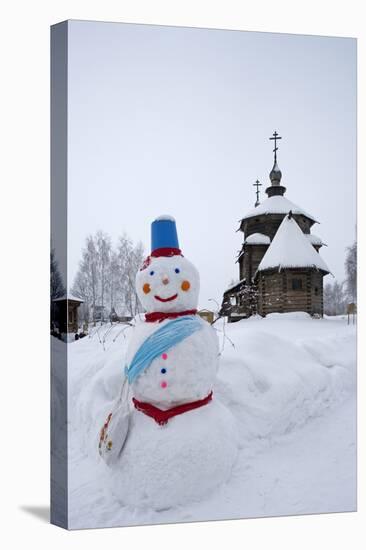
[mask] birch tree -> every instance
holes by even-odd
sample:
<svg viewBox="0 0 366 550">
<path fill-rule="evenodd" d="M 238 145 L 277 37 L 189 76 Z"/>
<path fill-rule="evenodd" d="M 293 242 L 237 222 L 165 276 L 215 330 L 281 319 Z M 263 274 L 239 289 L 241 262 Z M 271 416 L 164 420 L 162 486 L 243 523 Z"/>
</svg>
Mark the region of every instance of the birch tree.
<svg viewBox="0 0 366 550">
<path fill-rule="evenodd" d="M 121 301 L 125 312 L 132 316 L 136 315 L 141 310 L 138 300 L 135 288 L 135 279 L 137 271 L 141 267 L 143 259 L 143 248 L 141 243 L 134 247 L 130 238 L 124 233 L 119 240 L 117 250 L 117 255 L 120 277 L 118 287 Z"/>
<path fill-rule="evenodd" d="M 347 296 L 350 302 L 357 302 L 357 242 L 355 241 L 351 246 L 347 248 L 347 252 L 345 261 L 346 279 L 346 288 Z"/>
<path fill-rule="evenodd" d="M 97 265 L 99 290 L 98 294 L 100 297 L 100 304 L 102 308 L 102 320 L 104 320 L 104 310 L 108 292 L 110 287 L 110 272 L 111 250 L 111 239 L 107 234 L 101 231 L 97 231 L 95 238 L 95 242 L 98 266 Z"/>
<path fill-rule="evenodd" d="M 72 288 L 72 293 L 84 300 L 89 316 L 90 308 L 92 308 L 94 318 L 95 306 L 97 305 L 98 297 L 98 284 L 99 280 L 98 265 L 98 255 L 94 237 L 90 234 L 86 239 L 85 247 L 82 251 L 82 256 L 79 264 L 79 268 Z"/>
<path fill-rule="evenodd" d="M 346 313 L 346 301 L 347 303 L 346 295 L 344 289 L 344 284 L 339 282 L 335 280 L 333 283 L 327 283 L 324 288 L 323 298 L 324 302 L 324 313 L 331 316 L 336 315 L 340 315 Z"/>
<path fill-rule="evenodd" d="M 86 319 L 91 309 L 93 313 L 93 320 L 95 320 L 95 306 L 101 306 L 108 309 L 107 316 L 111 310 L 117 311 L 121 315 L 129 315 L 134 316 L 141 310 L 135 289 L 135 276 L 143 261 L 143 248 L 141 243 L 135 244 L 125 233 L 118 239 L 117 246 L 113 249 L 110 236 L 99 230 L 95 235 L 89 235 L 86 239 L 85 246 L 82 251 L 81 258 L 72 289 L 72 293 L 84 300 L 84 309 Z"/>
</svg>

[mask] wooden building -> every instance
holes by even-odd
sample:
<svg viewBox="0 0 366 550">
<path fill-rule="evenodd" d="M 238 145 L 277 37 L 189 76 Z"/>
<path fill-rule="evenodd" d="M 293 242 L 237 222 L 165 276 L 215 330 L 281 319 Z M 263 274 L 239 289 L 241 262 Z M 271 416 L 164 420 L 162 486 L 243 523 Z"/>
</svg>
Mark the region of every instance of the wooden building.
<svg viewBox="0 0 366 550">
<path fill-rule="evenodd" d="M 324 261 L 314 246 L 301 230 L 291 212 L 285 217 L 257 269 L 254 281 L 258 288 L 258 314 L 263 315 L 274 312 L 304 311 L 312 315 L 323 315 L 323 278 L 329 271 Z"/>
<path fill-rule="evenodd" d="M 83 300 L 69 294 L 53 300 L 54 308 L 53 306 L 52 322 L 54 329 L 61 335 L 77 334 L 78 330 L 78 308 L 83 301 Z"/>
<path fill-rule="evenodd" d="M 319 237 L 311 233 L 312 226 L 317 222 L 314 217 L 285 197 L 286 189 L 281 183 L 282 175 L 277 163 L 277 140 L 281 139 L 275 131 L 272 138 L 275 142 L 273 167 L 269 175 L 270 183 L 266 190 L 267 198 L 260 204 L 259 193 L 260 182 L 256 180 L 256 205 L 240 221 L 239 230 L 244 234 L 243 244 L 237 259 L 239 266 L 239 281 L 225 291 L 220 314 L 228 317 L 230 322 L 248 317 L 256 313 L 263 315 L 274 312 L 305 311 L 311 314 L 323 315 L 323 276 L 330 272 L 318 251 L 324 243 Z"/>
</svg>

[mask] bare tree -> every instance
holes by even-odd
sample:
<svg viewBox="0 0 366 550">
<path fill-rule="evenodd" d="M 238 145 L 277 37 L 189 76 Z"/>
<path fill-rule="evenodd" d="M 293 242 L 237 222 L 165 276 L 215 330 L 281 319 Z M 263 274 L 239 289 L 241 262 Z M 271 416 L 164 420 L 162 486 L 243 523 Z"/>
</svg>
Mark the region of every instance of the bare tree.
<svg viewBox="0 0 366 550">
<path fill-rule="evenodd" d="M 324 288 L 323 298 L 324 302 L 324 313 L 331 316 L 343 314 L 346 312 L 346 301 L 347 303 L 346 295 L 344 289 L 344 283 L 340 283 L 336 280 L 332 283 L 327 283 Z"/>
<path fill-rule="evenodd" d="M 88 271 L 88 264 L 85 257 L 85 251 L 83 251 L 83 256 L 81 262 L 80 260 L 79 269 L 74 280 L 74 283 L 71 289 L 72 294 L 82 299 L 83 301 L 78 310 L 78 315 L 80 322 L 85 323 L 89 323 L 91 315 L 91 307 L 93 299 L 93 294 L 91 286 L 91 279 L 90 274 Z"/>
<path fill-rule="evenodd" d="M 141 310 L 135 290 L 135 276 L 143 261 L 143 248 L 141 243 L 134 245 L 131 239 L 125 234 L 120 237 L 116 249 L 112 249 L 110 236 L 99 230 L 94 236 L 90 235 L 87 237 L 85 247 L 82 251 L 82 255 L 72 289 L 73 294 L 83 299 L 84 303 L 83 311 L 86 319 L 89 315 L 92 308 L 94 322 L 96 306 L 101 306 L 103 321 L 103 313 L 106 306 L 110 307 L 110 311 L 118 311 L 123 314 L 135 315 Z"/>
<path fill-rule="evenodd" d="M 98 297 L 98 284 L 99 280 L 98 265 L 98 255 L 94 237 L 90 234 L 86 239 L 86 243 L 85 247 L 82 251 L 82 256 L 79 265 L 79 269 L 75 278 L 72 289 L 72 293 L 84 300 L 89 314 L 91 307 L 93 312 L 93 319 L 95 314 L 95 306 L 97 305 Z"/>
<path fill-rule="evenodd" d="M 95 238 L 96 248 L 98 263 L 98 277 L 99 287 L 100 303 L 102 310 L 102 322 L 104 319 L 104 314 L 105 302 L 110 285 L 110 278 L 109 280 L 110 272 L 111 250 L 111 241 L 109 236 L 105 233 L 101 231 L 97 231 Z"/>
<path fill-rule="evenodd" d="M 355 303 L 357 299 L 357 240 L 349 247 L 346 248 L 347 252 L 345 261 L 346 279 L 345 283 L 348 300 Z"/>
<path fill-rule="evenodd" d="M 133 306 L 133 316 L 137 315 L 137 314 L 143 310 L 137 296 L 136 289 L 136 285 L 135 281 L 136 279 L 136 275 L 141 266 L 143 262 L 144 254 L 144 250 L 143 246 L 140 241 L 134 248 L 131 256 L 130 269 L 129 275 L 130 287 L 133 292 L 133 298 L 132 302 Z"/>
<path fill-rule="evenodd" d="M 119 278 L 119 269 L 118 256 L 116 252 L 112 250 L 109 272 L 109 285 L 110 311 L 115 310 L 118 306 L 118 300 Z"/>
<path fill-rule="evenodd" d="M 137 271 L 141 267 L 143 259 L 143 248 L 141 243 L 134 247 L 130 238 L 124 233 L 120 238 L 118 243 L 117 254 L 120 277 L 118 288 L 122 304 L 126 312 L 127 312 L 132 316 L 136 315 L 140 310 L 140 306 L 138 300 L 135 287 L 135 279 Z"/>
</svg>

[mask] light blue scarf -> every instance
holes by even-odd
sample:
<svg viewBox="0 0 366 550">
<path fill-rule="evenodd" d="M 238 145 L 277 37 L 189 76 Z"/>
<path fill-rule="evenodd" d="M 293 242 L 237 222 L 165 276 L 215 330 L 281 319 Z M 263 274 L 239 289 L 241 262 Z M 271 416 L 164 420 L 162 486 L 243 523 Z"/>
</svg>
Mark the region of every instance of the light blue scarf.
<svg viewBox="0 0 366 550">
<path fill-rule="evenodd" d="M 129 366 L 126 366 L 125 371 L 127 377 L 130 384 L 145 370 L 149 367 L 153 360 L 160 356 L 164 352 L 181 342 L 186 338 L 202 328 L 202 322 L 195 316 L 182 316 L 163 325 L 148 337 L 141 345 L 135 354 Z"/>
</svg>

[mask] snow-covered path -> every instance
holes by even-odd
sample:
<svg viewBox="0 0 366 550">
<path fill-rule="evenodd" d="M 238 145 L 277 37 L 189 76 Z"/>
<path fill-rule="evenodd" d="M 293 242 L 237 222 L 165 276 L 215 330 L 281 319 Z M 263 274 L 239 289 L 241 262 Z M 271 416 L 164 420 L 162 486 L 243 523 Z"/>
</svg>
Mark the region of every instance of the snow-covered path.
<svg viewBox="0 0 366 550">
<path fill-rule="evenodd" d="M 70 445 L 69 508 L 71 528 L 161 523 L 347 511 L 356 510 L 356 450 L 355 327 L 347 326 L 344 319 L 315 321 L 300 315 L 243 322 L 225 328 L 236 348 L 226 344 L 215 394 L 232 412 L 238 421 L 241 444 L 239 457 L 228 482 L 202 501 L 159 511 L 145 508 L 135 509 L 119 505 L 105 490 L 95 454 L 88 445 L 91 435 L 95 435 L 99 408 L 111 399 L 120 379 L 121 347 L 105 343 L 105 352 L 98 341 L 89 340 L 71 345 Z"/>
<path fill-rule="evenodd" d="M 245 488 L 247 496 L 254 495 L 250 507 L 253 515 L 279 515 L 330 512 L 352 511 L 356 510 L 356 472 L 355 468 L 356 450 L 356 425 L 355 420 L 356 404 L 354 396 L 325 416 L 313 420 L 301 430 L 297 431 L 276 444 L 270 451 L 256 458 L 250 469 L 250 475 Z M 249 498 L 245 506 L 249 511 Z"/>
<path fill-rule="evenodd" d="M 329 512 L 352 511 L 356 510 L 356 473 L 355 469 L 356 445 L 355 398 L 350 398 L 335 410 L 328 412 L 327 416 L 314 419 L 301 429 L 278 440 L 271 448 L 239 465 L 232 478 L 237 481 L 230 484 L 230 490 L 223 488 L 220 495 L 216 495 L 216 509 L 220 511 L 220 502 L 225 502 L 225 514 L 229 518 L 272 516 Z M 212 500 L 208 517 L 212 517 L 214 508 Z M 192 517 L 200 516 L 199 507 L 192 513 Z M 221 513 L 215 517 L 222 517 Z"/>
<path fill-rule="evenodd" d="M 163 511 L 121 509 L 116 502 L 106 500 L 94 478 L 90 479 L 85 469 L 85 463 L 79 470 L 79 488 L 73 496 L 77 499 L 70 508 L 78 510 L 78 518 L 72 528 L 91 526 L 125 524 L 131 525 L 138 524 L 166 523 L 180 521 L 197 521 L 318 513 L 355 511 L 356 507 L 356 445 L 355 400 L 353 396 L 325 416 L 314 419 L 301 429 L 283 437 L 270 448 L 249 459 L 239 461 L 229 482 L 213 495 L 205 501 Z M 80 507 L 80 502 L 84 500 L 84 506 Z"/>
</svg>

